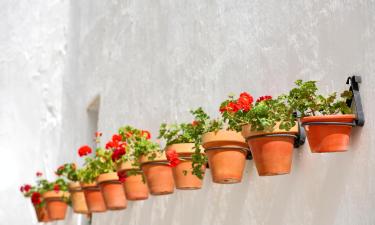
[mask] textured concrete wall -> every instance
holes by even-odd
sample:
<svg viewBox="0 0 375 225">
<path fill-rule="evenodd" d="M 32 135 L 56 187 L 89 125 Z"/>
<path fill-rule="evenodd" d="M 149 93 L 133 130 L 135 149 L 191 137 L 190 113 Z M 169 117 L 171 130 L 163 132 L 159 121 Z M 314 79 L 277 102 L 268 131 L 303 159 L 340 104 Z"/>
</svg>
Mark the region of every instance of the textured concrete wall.
<svg viewBox="0 0 375 225">
<path fill-rule="evenodd" d="M 56 161 L 77 160 L 76 148 L 88 141 L 95 123 L 86 108 L 100 95 L 99 120 L 99 130 L 103 132 L 105 140 L 122 125 L 127 124 L 150 129 L 155 138 L 160 122 L 190 121 L 189 109 L 202 106 L 214 116 L 218 115 L 218 104 L 231 92 L 250 91 L 255 97 L 266 94 L 275 95 L 287 91 L 297 78 L 318 80 L 323 92 L 341 91 L 346 88 L 345 81 L 348 74 L 357 73 L 363 76 L 362 94 L 367 121 L 364 128 L 355 128 L 349 152 L 341 154 L 311 154 L 307 145 L 294 151 L 293 171 L 290 175 L 271 177 L 259 177 L 252 161 L 248 162 L 243 182 L 235 185 L 212 184 L 209 172 L 206 176 L 203 189 L 199 191 L 176 191 L 174 195 L 151 198 L 143 202 L 130 202 L 127 210 L 94 215 L 92 224 L 172 224 L 176 225 L 191 224 L 289 224 L 326 225 L 337 224 L 375 224 L 375 181 L 372 174 L 375 169 L 374 136 L 374 107 L 370 102 L 375 93 L 375 1 L 369 1 L 230 1 L 148 1 L 144 0 L 112 1 L 101 1 L 83 0 L 67 2 L 56 1 L 60 11 L 51 11 L 45 16 L 53 18 L 57 14 L 65 16 L 66 36 L 59 44 L 67 43 L 64 65 L 64 76 L 60 77 L 61 92 L 58 87 L 50 89 L 62 95 L 58 133 L 59 152 L 47 161 L 46 166 Z M 9 108 L 14 103 L 16 112 L 23 112 L 22 119 L 8 119 L 12 114 L 1 116 L 2 121 L 9 123 L 6 129 L 15 129 L 1 132 L 1 144 L 28 123 L 36 123 L 29 128 L 40 129 L 40 124 L 35 121 L 44 111 L 29 115 L 24 109 L 40 109 L 24 103 L 16 103 L 6 96 L 1 103 Z M 36 167 L 34 163 L 26 168 L 27 159 L 23 159 L 22 163 L 12 164 L 20 180 L 32 176 L 31 168 Z M 12 90 L 20 85 L 15 77 L 7 76 L 13 83 L 5 83 L 4 95 L 13 94 Z M 19 155 L 23 153 L 20 146 L 19 153 L 9 153 L 3 149 L 14 148 L 12 143 L 5 141 L 6 145 L 0 150 L 19 160 Z M 36 69 L 20 67 L 20 62 L 15 62 L 14 74 L 22 74 Z M 11 205 L 21 213 L 25 213 L 24 203 L 17 199 L 17 204 Z M 1 54 L 0 67 L 9 66 L 7 54 Z M 11 216 L 13 224 L 28 224 L 28 220 Z M 50 57 L 56 47 L 49 47 L 45 53 Z M 25 144 L 31 155 L 35 155 L 36 149 L 29 150 L 32 144 Z M 9 47 L 10 43 L 1 38 L 1 46 Z M 29 141 L 35 135 L 28 129 Z M 8 23 L 14 26 L 15 22 L 9 16 Z M 27 41 L 25 32 L 21 34 L 23 42 Z M 4 211 L 0 211 L 0 218 L 4 218 Z M 40 143 L 51 143 L 43 138 Z M 52 24 L 43 25 L 51 28 Z"/>
</svg>

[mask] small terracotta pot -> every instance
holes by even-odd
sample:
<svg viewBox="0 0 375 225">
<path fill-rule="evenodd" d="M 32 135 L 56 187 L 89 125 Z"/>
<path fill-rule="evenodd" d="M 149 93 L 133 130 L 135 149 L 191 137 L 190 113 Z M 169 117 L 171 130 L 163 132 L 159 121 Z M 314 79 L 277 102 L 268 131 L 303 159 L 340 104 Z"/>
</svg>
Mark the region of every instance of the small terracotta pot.
<svg viewBox="0 0 375 225">
<path fill-rule="evenodd" d="M 64 220 L 66 215 L 67 207 L 66 199 L 64 198 L 69 198 L 69 194 L 68 192 L 58 191 L 59 192 L 53 191 L 48 191 L 43 194 L 43 199 L 44 199 L 46 203 L 46 207 L 48 214 L 50 220 Z"/>
<path fill-rule="evenodd" d="M 320 125 L 305 125 L 304 126 L 311 151 L 314 153 L 319 153 L 342 152 L 347 151 L 349 143 L 352 126 L 348 125 Z M 346 115 L 335 115 L 315 116 L 305 117 L 301 119 L 302 124 L 310 122 L 338 122 L 351 123 L 355 120 L 355 115 L 351 114 Z"/>
<path fill-rule="evenodd" d="M 39 205 L 41 204 L 37 205 L 33 204 L 36 214 L 38 222 L 47 222 L 51 221 L 48 215 L 48 214 L 47 210 L 46 205 Z"/>
<path fill-rule="evenodd" d="M 149 190 L 152 195 L 163 195 L 170 194 L 174 192 L 174 183 L 172 169 L 169 165 L 168 161 L 165 156 L 164 152 L 158 152 L 153 160 L 150 160 L 148 156 L 141 156 L 141 167 L 143 172 L 144 172 Z"/>
<path fill-rule="evenodd" d="M 124 183 L 123 184 L 125 190 L 126 196 L 127 199 L 132 201 L 143 200 L 148 199 L 148 190 L 146 182 L 143 173 L 144 172 L 138 168 L 140 167 L 136 167 L 132 166 L 130 162 L 125 162 L 127 163 L 122 163 L 118 165 L 117 170 L 118 172 L 127 174 L 126 175 L 126 179 Z"/>
<path fill-rule="evenodd" d="M 69 183 L 69 190 L 71 198 L 73 211 L 76 213 L 81 214 L 88 214 L 89 212 L 86 201 L 83 189 L 82 190 L 81 186 L 79 182 L 73 182 Z"/>
<path fill-rule="evenodd" d="M 291 168 L 295 136 L 298 132 L 298 127 L 296 126 L 288 131 L 278 129 L 278 123 L 275 127 L 273 132 L 267 132 L 251 131 L 251 125 L 246 125 L 242 127 L 242 134 L 247 140 L 259 175 L 264 176 L 281 175 L 290 173 Z M 280 134 L 285 136 L 264 136 L 270 134 Z"/>
<path fill-rule="evenodd" d="M 97 213 L 104 212 L 107 210 L 106 205 L 104 201 L 104 198 L 100 189 L 96 182 L 92 183 L 81 183 L 81 186 L 84 192 L 87 205 L 88 208 L 91 213 Z"/>
<path fill-rule="evenodd" d="M 116 172 L 111 172 L 113 173 L 108 173 L 102 174 L 97 178 L 97 182 L 101 188 L 105 203 L 108 209 L 113 210 L 118 210 L 125 209 L 127 206 L 127 201 L 124 190 L 123 185 L 119 180 L 119 178 Z"/>
<path fill-rule="evenodd" d="M 214 183 L 228 184 L 241 182 L 246 161 L 246 157 L 248 153 L 248 147 L 241 133 L 233 131 L 221 130 L 217 132 L 210 132 L 203 134 L 202 138 L 203 146 L 208 157 L 208 161 L 212 176 L 212 179 Z"/>
<path fill-rule="evenodd" d="M 166 151 L 171 150 L 175 150 L 179 157 L 180 162 L 177 166 L 172 169 L 173 173 L 174 181 L 177 189 L 186 190 L 191 190 L 200 189 L 202 186 L 202 180 L 196 176 L 192 174 L 192 161 L 191 157 L 195 150 L 193 143 L 182 143 L 178 144 L 174 144 L 167 146 Z M 205 169 L 205 165 L 202 169 L 204 174 Z"/>
</svg>

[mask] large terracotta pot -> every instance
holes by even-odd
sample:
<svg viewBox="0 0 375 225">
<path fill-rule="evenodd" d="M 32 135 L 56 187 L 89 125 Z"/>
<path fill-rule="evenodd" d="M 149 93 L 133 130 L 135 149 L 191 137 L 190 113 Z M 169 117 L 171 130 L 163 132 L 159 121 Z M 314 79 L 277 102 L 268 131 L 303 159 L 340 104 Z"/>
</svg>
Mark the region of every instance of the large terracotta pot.
<svg viewBox="0 0 375 225">
<path fill-rule="evenodd" d="M 151 160 L 148 156 L 142 156 L 140 162 L 141 160 L 141 167 L 143 172 L 144 172 L 149 190 L 152 195 L 163 195 L 170 194 L 174 192 L 174 183 L 172 169 L 169 165 L 168 161 L 164 153 L 165 152 L 158 152 L 155 158 Z"/>
<path fill-rule="evenodd" d="M 47 222 L 51 221 L 48 215 L 48 214 L 47 210 L 46 205 L 37 204 L 33 204 L 36 214 L 38 222 Z"/>
<path fill-rule="evenodd" d="M 310 148 L 313 153 L 319 153 L 342 152 L 347 151 L 349 143 L 352 126 L 348 125 L 335 125 L 307 124 L 313 122 L 334 122 L 351 123 L 355 120 L 355 115 L 350 114 L 348 115 L 336 115 L 314 116 L 306 117 L 302 118 L 301 122 L 305 129 Z"/>
<path fill-rule="evenodd" d="M 85 197 L 84 192 L 79 182 L 70 182 L 69 185 L 69 190 L 71 198 L 73 211 L 76 213 L 81 214 L 88 214 L 89 212 L 86 201 Z"/>
<path fill-rule="evenodd" d="M 101 188 L 105 203 L 108 209 L 113 210 L 118 210 L 125 209 L 127 206 L 127 201 L 124 190 L 123 185 L 119 180 L 119 178 L 116 172 L 111 172 L 113 173 L 108 173 L 102 174 L 97 178 L 97 182 Z"/>
<path fill-rule="evenodd" d="M 242 135 L 246 138 L 248 143 L 259 175 L 262 176 L 267 176 L 289 174 L 291 169 L 295 136 L 298 132 L 298 126 L 293 127 L 290 131 L 280 130 L 277 124 L 272 132 L 267 132 L 251 131 L 251 125 L 246 125 L 242 127 Z M 277 135 L 275 136 L 266 136 L 268 135 Z"/>
<path fill-rule="evenodd" d="M 49 219 L 54 220 L 64 220 L 65 218 L 66 213 L 67 209 L 67 199 L 69 198 L 69 194 L 68 192 L 58 191 L 48 191 L 43 194 L 43 199 L 45 200 L 46 204 L 46 208 L 48 213 Z"/>
<path fill-rule="evenodd" d="M 203 146 L 207 155 L 208 159 L 209 166 L 211 171 L 212 177 L 213 182 L 217 183 L 226 184 L 237 183 L 241 182 L 246 162 L 246 157 L 248 153 L 248 147 L 241 133 L 233 131 L 221 130 L 217 132 L 210 132 L 203 134 L 202 139 Z"/>
<path fill-rule="evenodd" d="M 177 189 L 186 190 L 191 190 L 200 189 L 202 186 L 202 179 L 200 179 L 196 176 L 192 174 L 192 159 L 191 157 L 195 150 L 194 147 L 194 143 L 182 143 L 178 144 L 174 144 L 167 146 L 166 151 L 171 150 L 175 150 L 179 157 L 180 162 L 177 166 L 173 168 L 173 175 L 175 184 Z M 201 170 L 205 171 L 205 165 Z"/>
<path fill-rule="evenodd" d="M 104 198 L 100 189 L 97 183 L 95 182 L 93 183 L 81 183 L 81 186 L 84 192 L 87 205 L 88 208 L 91 213 L 97 213 L 104 212 L 107 210 L 106 205 L 104 201 Z"/>
<path fill-rule="evenodd" d="M 133 166 L 130 161 L 125 163 L 120 163 L 117 168 L 118 173 L 125 173 L 126 177 L 126 179 L 124 183 L 123 184 L 125 191 L 127 199 L 132 201 L 143 200 L 148 199 L 148 190 L 145 178 L 142 170 L 138 167 Z"/>
</svg>

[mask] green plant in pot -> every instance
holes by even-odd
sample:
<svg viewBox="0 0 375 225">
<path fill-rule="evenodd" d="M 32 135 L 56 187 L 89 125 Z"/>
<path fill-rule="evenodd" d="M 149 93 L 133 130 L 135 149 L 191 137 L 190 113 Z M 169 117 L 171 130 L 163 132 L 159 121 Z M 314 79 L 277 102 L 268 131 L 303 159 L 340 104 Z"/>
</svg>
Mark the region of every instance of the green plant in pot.
<svg viewBox="0 0 375 225">
<path fill-rule="evenodd" d="M 318 93 L 318 89 L 316 85 L 316 81 L 306 81 L 298 80 L 294 83 L 298 86 L 290 90 L 289 94 L 283 96 L 287 101 L 293 110 L 299 111 L 301 115 L 301 122 L 305 129 L 310 148 L 313 153 L 338 152 L 342 152 L 348 149 L 350 135 L 355 118 L 351 108 L 345 102 L 353 97 L 351 91 L 345 91 L 341 93 L 340 98 L 337 97 L 337 93 L 333 93 L 325 96 Z"/>
<path fill-rule="evenodd" d="M 191 190 L 200 189 L 202 186 L 202 181 L 205 170 L 206 158 L 203 152 L 202 154 L 200 143 L 202 132 L 202 125 L 198 121 L 194 121 L 191 123 L 169 124 L 162 123 L 159 130 L 159 138 L 163 138 L 166 142 L 166 146 L 165 150 L 167 158 L 170 162 L 170 164 L 173 169 L 173 175 L 176 186 L 177 189 L 186 190 Z"/>
<path fill-rule="evenodd" d="M 201 138 L 197 138 L 195 143 L 196 147 L 195 146 L 196 151 L 193 157 L 193 163 L 194 173 L 199 177 L 200 167 L 205 164 L 207 159 L 210 169 L 212 175 L 212 179 L 214 183 L 228 184 L 241 182 L 248 152 L 248 148 L 246 143 L 240 132 L 237 131 L 228 127 L 221 118 L 217 119 L 211 119 L 209 115 L 201 108 L 191 111 L 195 118 L 196 128 Z M 202 145 L 206 155 L 201 155 L 198 146 Z"/>
<path fill-rule="evenodd" d="M 151 140 L 151 132 L 130 126 L 124 126 L 119 129 L 119 135 L 122 136 L 122 140 L 125 140 L 128 145 L 128 149 L 129 153 L 120 158 L 120 163 L 124 163 L 128 165 L 121 166 L 123 170 L 127 169 L 125 185 L 129 185 L 136 179 L 135 185 L 139 185 L 140 188 L 143 188 L 140 182 L 141 176 L 135 177 L 133 176 L 139 172 L 138 169 L 141 168 L 149 190 L 152 195 L 162 195 L 174 193 L 174 184 L 172 172 L 172 169 L 166 156 L 164 151 L 161 150 L 159 145 Z M 129 188 L 128 192 L 134 192 L 135 187 Z M 138 194 L 141 196 L 142 192 Z M 143 197 L 145 196 L 143 192 Z"/>
<path fill-rule="evenodd" d="M 237 99 L 231 96 L 221 104 L 220 111 L 224 119 L 232 130 L 241 131 L 249 146 L 259 175 L 264 176 L 287 174 L 290 173 L 292 160 L 292 156 L 294 144 L 294 140 L 298 132 L 298 128 L 293 110 L 283 97 L 279 97 L 274 99 L 270 96 L 261 96 L 254 104 L 253 97 L 249 94 L 243 91 Z"/>
<path fill-rule="evenodd" d="M 21 193 L 27 198 L 31 198 L 30 199 L 35 210 L 38 222 L 48 222 L 52 220 L 49 218 L 46 206 L 46 202 L 44 200 L 42 196 L 45 192 L 45 188 L 44 190 L 42 186 L 42 181 L 44 182 L 42 178 L 42 174 L 41 172 L 37 172 L 36 174 L 37 178 L 37 184 L 35 185 L 25 184 L 20 187 L 20 189 Z"/>
</svg>

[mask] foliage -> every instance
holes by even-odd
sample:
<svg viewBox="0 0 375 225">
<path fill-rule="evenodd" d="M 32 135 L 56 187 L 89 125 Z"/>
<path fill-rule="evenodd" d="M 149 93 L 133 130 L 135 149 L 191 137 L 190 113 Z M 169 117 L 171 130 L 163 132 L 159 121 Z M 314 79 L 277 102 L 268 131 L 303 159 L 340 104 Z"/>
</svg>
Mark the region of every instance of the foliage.
<svg viewBox="0 0 375 225">
<path fill-rule="evenodd" d="M 79 181 L 77 168 L 75 163 L 68 163 L 64 164 L 57 169 L 55 173 L 58 176 L 64 177 L 67 179 L 73 182 L 75 182 Z"/>
<path fill-rule="evenodd" d="M 298 80 L 294 83 L 298 86 L 292 89 L 291 89 L 288 95 L 284 95 L 283 97 L 292 108 L 300 112 L 302 117 L 308 116 L 325 115 L 340 114 L 338 113 L 347 114 L 353 113 L 352 112 L 351 108 L 347 106 L 346 101 L 347 100 L 352 98 L 352 93 L 349 91 L 345 91 L 341 93 L 341 99 L 337 99 L 337 93 L 335 92 L 326 96 L 321 95 L 317 93 L 318 89 L 316 85 L 316 81 L 309 81 L 303 82 L 302 80 Z"/>
<path fill-rule="evenodd" d="M 286 102 L 284 98 L 280 97 L 274 99 L 270 96 L 261 96 L 253 105 L 253 97 L 244 91 L 237 100 L 232 95 L 228 99 L 221 103 L 220 110 L 225 121 L 228 123 L 229 129 L 241 131 L 243 125 L 250 124 L 253 131 L 272 131 L 278 122 L 279 124 L 280 122 L 279 129 L 290 130 L 296 123 L 296 119 L 292 109 Z"/>
</svg>

